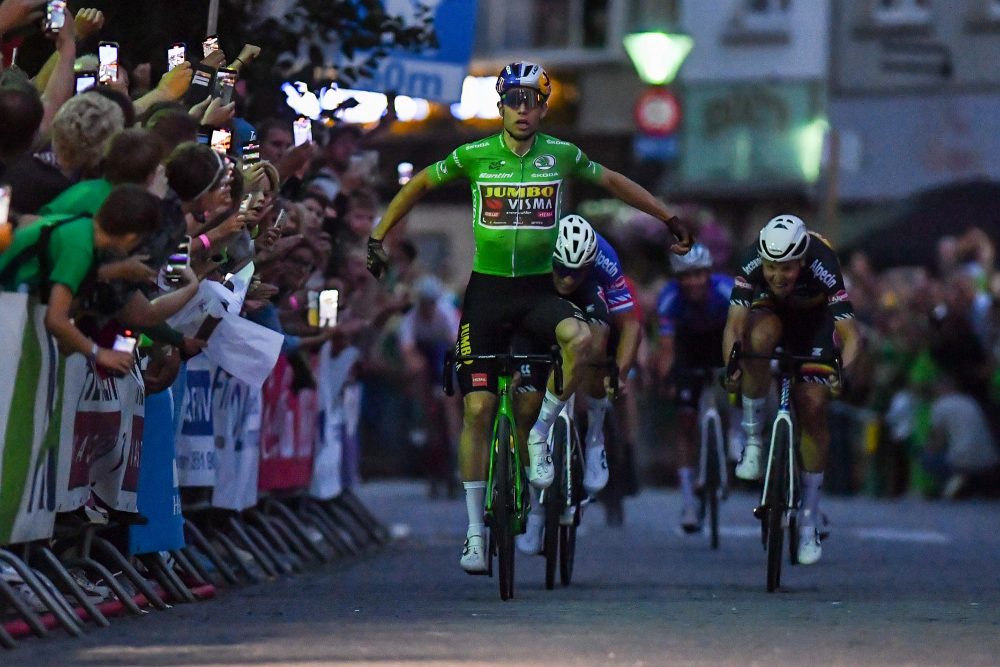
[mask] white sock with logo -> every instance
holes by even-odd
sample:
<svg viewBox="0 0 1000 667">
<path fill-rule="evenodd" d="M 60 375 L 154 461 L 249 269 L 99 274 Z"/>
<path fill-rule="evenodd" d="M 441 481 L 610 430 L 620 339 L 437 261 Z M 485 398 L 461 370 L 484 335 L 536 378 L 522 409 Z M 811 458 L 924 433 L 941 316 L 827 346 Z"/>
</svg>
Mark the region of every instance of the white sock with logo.
<svg viewBox="0 0 1000 667">
<path fill-rule="evenodd" d="M 678 479 L 684 502 L 686 506 L 692 505 L 696 504 L 697 500 L 694 491 L 694 485 L 695 471 L 694 467 L 688 466 L 682 466 L 677 469 Z"/>
<path fill-rule="evenodd" d="M 547 440 L 549 432 L 555 420 L 566 402 L 560 399 L 550 391 L 546 390 L 538 418 L 532 429 L 532 436 L 536 439 Z"/>
<path fill-rule="evenodd" d="M 742 425 L 745 433 L 749 436 L 756 436 L 759 438 L 763 432 L 764 424 L 763 416 L 766 398 L 749 398 L 745 396 L 742 398 L 743 408 Z"/>
<path fill-rule="evenodd" d="M 824 472 L 814 473 L 803 471 L 802 476 L 802 507 L 804 511 L 800 522 L 800 526 L 805 527 L 810 526 L 814 528 L 818 527 L 819 523 L 819 512 L 818 507 L 820 498 L 820 494 L 824 476 Z"/>
<path fill-rule="evenodd" d="M 484 505 L 486 481 L 471 481 L 462 483 L 466 493 L 466 502 L 468 517 L 468 523 L 467 536 L 476 535 L 482 535 L 484 526 Z"/>
<path fill-rule="evenodd" d="M 593 445 L 599 448 L 604 448 L 604 439 L 603 426 L 606 413 L 610 406 L 610 402 L 607 397 L 600 398 L 588 397 L 588 408 L 587 412 L 588 424 L 586 439 L 586 444 L 588 452 Z"/>
</svg>

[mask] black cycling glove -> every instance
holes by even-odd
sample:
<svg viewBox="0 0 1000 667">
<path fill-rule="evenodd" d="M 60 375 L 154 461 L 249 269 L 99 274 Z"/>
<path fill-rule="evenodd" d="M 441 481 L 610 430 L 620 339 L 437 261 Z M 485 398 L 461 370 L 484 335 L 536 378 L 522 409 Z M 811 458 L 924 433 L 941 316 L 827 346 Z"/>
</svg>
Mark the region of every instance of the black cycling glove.
<svg viewBox="0 0 1000 667">
<path fill-rule="evenodd" d="M 367 269 L 376 279 L 381 280 L 388 268 L 388 256 L 383 247 L 381 240 L 369 237 L 367 247 Z"/>
</svg>

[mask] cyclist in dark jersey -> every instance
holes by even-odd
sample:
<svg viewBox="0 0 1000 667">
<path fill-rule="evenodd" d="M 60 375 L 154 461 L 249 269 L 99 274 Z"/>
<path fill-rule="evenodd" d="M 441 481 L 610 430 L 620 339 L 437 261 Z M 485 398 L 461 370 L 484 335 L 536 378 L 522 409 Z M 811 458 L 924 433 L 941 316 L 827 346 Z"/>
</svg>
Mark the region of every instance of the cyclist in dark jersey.
<svg viewBox="0 0 1000 667">
<path fill-rule="evenodd" d="M 550 484 L 554 475 L 546 443 L 547 433 L 566 399 L 578 386 L 577 359 L 590 347 L 590 332 L 577 308 L 554 293 L 550 276 L 552 255 L 567 177 L 579 178 L 602 186 L 623 201 L 663 221 L 678 239 L 670 248 L 680 254 L 690 247 L 690 234 L 656 197 L 629 179 L 592 161 L 576 146 L 538 132 L 551 90 L 551 81 L 540 65 L 520 61 L 506 66 L 497 79 L 498 105 L 503 121 L 503 132 L 457 148 L 448 157 L 418 172 L 392 200 L 368 242 L 368 269 L 379 278 L 388 264 L 381 240 L 429 190 L 462 178 L 470 182 L 474 207 L 473 228 L 476 249 L 472 276 L 467 287 L 457 349 L 463 353 L 483 354 L 505 352 L 513 329 L 529 333 L 542 349 L 557 341 L 563 351 L 565 380 L 563 394 L 555 395 L 550 384 L 534 427 L 526 437 L 530 483 L 542 489 Z M 467 492 L 469 527 L 461 564 L 468 573 L 485 572 L 486 564 L 482 513 L 490 428 L 496 405 L 496 378 L 486 366 L 474 363 L 460 365 L 459 378 L 464 397 L 464 422 L 458 461 Z M 518 428 L 522 433 L 529 428 L 535 416 L 518 409 Z"/>
<path fill-rule="evenodd" d="M 757 245 L 747 250 L 737 273 L 723 341 L 724 364 L 734 342 L 741 339 L 744 349 L 753 354 L 770 354 L 780 345 L 795 355 L 816 357 L 818 363 L 802 365 L 792 396 L 801 431 L 802 505 L 798 559 L 803 564 L 815 563 L 821 556 L 818 503 L 829 447 L 827 408 L 833 382 L 840 382 L 826 362 L 839 346 L 845 373 L 859 354 L 860 338 L 836 253 L 824 238 L 807 230 L 802 220 L 792 214 L 774 217 L 760 232 Z M 771 379 L 767 360 L 744 360 L 735 377 L 728 378 L 729 389 L 734 389 L 739 380 L 743 395 L 743 426 L 748 440 L 735 474 L 742 479 L 759 480 L 763 464 L 762 442 L 764 401 Z"/>
<path fill-rule="evenodd" d="M 683 498 L 681 525 L 685 532 L 692 533 L 700 529 L 701 514 L 695 488 L 698 447 L 698 408 L 705 380 L 701 372 L 719 367 L 718 354 L 726 322 L 734 281 L 729 275 L 712 272 L 712 258 L 708 249 L 699 243 L 694 245 L 689 253 L 681 256 L 671 255 L 670 262 L 674 278 L 663 287 L 657 302 L 660 336 L 657 352 L 656 370 L 661 383 L 666 387 L 668 381 L 677 411 L 677 425 L 676 436 L 679 484 Z"/>
</svg>

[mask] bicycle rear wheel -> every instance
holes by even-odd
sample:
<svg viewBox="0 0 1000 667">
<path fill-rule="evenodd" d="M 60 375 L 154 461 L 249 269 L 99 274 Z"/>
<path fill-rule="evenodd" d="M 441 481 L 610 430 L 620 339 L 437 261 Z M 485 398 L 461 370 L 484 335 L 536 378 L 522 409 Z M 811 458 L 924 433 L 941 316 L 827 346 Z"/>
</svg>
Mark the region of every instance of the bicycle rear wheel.
<svg viewBox="0 0 1000 667">
<path fill-rule="evenodd" d="M 786 421 L 780 421 L 777 425 L 771 455 L 773 460 L 769 478 L 766 502 L 767 542 L 767 591 L 772 592 L 780 586 L 783 538 L 782 520 L 786 509 L 785 491 L 787 483 L 787 463 L 788 443 L 791 438 Z"/>
<path fill-rule="evenodd" d="M 514 563 L 514 530 L 513 526 L 515 506 L 514 493 L 514 473 L 512 459 L 513 432 L 510 424 L 506 417 L 500 415 L 496 432 L 496 440 L 494 444 L 497 448 L 493 484 L 494 501 L 493 505 L 494 525 L 499 564 L 499 585 L 501 600 L 507 600 L 513 597 Z"/>
<path fill-rule="evenodd" d="M 558 417 L 553 427 L 552 458 L 556 477 L 550 487 L 545 490 L 545 512 L 544 551 L 546 560 L 545 575 L 545 585 L 548 590 L 554 589 L 556 571 L 559 560 L 560 528 L 560 518 L 566 506 L 566 483 L 565 452 L 568 430 L 564 418 Z"/>
</svg>

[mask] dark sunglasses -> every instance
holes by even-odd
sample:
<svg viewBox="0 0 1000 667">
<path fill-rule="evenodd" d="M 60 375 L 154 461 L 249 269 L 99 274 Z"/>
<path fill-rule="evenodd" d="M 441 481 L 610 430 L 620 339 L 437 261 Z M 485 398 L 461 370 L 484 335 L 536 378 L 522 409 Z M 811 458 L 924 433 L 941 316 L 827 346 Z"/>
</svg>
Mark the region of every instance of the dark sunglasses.
<svg viewBox="0 0 1000 667">
<path fill-rule="evenodd" d="M 515 88 L 504 93 L 501 98 L 502 103 L 509 108 L 516 109 L 523 105 L 528 109 L 534 109 L 540 106 L 544 103 L 546 98 L 540 93 L 534 90 L 523 88 Z"/>
<path fill-rule="evenodd" d="M 552 264 L 554 273 L 561 278 L 579 277 L 585 275 L 589 268 L 590 267 L 584 267 L 576 268 L 568 267 L 554 259 Z"/>
</svg>

